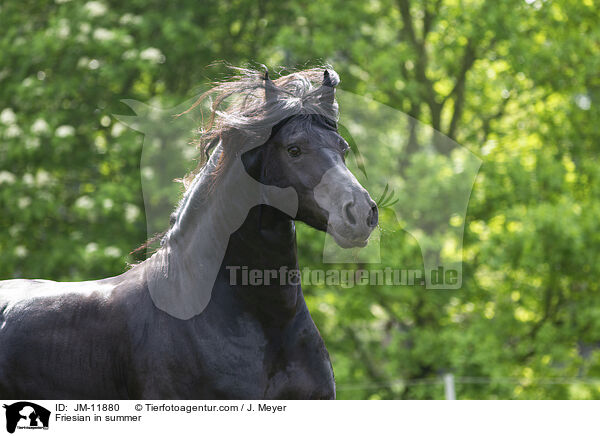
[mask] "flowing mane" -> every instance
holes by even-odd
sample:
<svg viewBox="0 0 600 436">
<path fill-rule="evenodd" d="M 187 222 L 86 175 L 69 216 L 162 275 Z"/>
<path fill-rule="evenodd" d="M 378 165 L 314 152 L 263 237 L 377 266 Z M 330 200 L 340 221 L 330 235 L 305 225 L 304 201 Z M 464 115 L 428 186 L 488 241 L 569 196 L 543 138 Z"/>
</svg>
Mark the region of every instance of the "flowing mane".
<svg viewBox="0 0 600 436">
<path fill-rule="evenodd" d="M 188 114 L 208 99 L 210 108 L 210 114 L 207 122 L 198 129 L 197 147 L 202 150 L 203 158 L 198 167 L 184 178 L 186 190 L 193 179 L 208 161 L 211 151 L 220 143 L 223 153 L 219 163 L 215 169 L 216 174 L 223 168 L 230 157 L 235 156 L 248 141 L 266 140 L 273 127 L 281 121 L 294 115 L 307 114 L 320 114 L 334 122 L 338 119 L 337 104 L 329 105 L 322 105 L 323 94 L 329 91 L 321 86 L 324 70 L 329 71 L 333 88 L 339 83 L 339 76 L 329 65 L 297 71 L 273 80 L 269 78 L 266 68 L 262 71 L 248 68 L 230 67 L 236 74 L 225 81 L 215 82 L 214 87 L 202 94 L 191 107 L 180 115 Z M 277 91 L 277 99 L 268 98 L 274 87 Z"/>
<path fill-rule="evenodd" d="M 208 188 L 218 182 L 219 177 L 243 148 L 248 149 L 264 143 L 279 123 L 293 116 L 318 114 L 331 124 L 338 123 L 338 106 L 333 95 L 333 89 L 339 82 L 339 76 L 328 64 L 324 66 L 296 71 L 275 79 L 270 79 L 265 66 L 263 71 L 248 68 L 230 67 L 234 74 L 227 80 L 213 83 L 213 87 L 201 95 L 190 108 L 177 116 L 184 116 L 208 101 L 210 110 L 206 122 L 197 129 L 196 145 L 201 151 L 201 159 L 199 165 L 182 179 L 185 191 L 176 209 L 171 215 L 169 228 L 149 239 L 132 253 L 145 249 L 158 240 L 164 245 L 165 239 L 184 207 L 193 190 L 194 180 L 201 179 Z M 322 86 L 324 70 L 330 79 L 331 87 Z M 209 166 L 212 152 L 219 147 L 219 154 Z M 323 104 L 323 100 L 330 98 L 332 104 Z M 311 119 L 307 117 L 307 124 L 311 123 Z"/>
</svg>

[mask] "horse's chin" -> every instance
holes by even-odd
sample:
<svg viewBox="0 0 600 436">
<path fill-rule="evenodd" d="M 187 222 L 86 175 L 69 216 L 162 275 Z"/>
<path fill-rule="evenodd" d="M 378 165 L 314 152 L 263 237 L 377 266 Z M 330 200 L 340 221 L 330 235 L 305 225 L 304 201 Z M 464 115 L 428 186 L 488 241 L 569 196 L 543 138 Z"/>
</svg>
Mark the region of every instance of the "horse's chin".
<svg viewBox="0 0 600 436">
<path fill-rule="evenodd" d="M 370 234 L 365 237 L 353 238 L 342 235 L 333 228 L 329 228 L 328 232 L 333 238 L 338 245 L 342 248 L 346 249 L 355 248 L 360 248 L 365 247 L 368 243 L 368 241 Z"/>
</svg>

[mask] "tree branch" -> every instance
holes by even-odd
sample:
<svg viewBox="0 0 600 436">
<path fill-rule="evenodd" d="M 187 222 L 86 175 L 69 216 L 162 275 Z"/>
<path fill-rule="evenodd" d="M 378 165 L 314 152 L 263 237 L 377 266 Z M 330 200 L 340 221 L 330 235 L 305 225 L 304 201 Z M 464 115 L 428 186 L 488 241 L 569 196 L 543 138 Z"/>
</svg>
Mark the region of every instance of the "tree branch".
<svg viewBox="0 0 600 436">
<path fill-rule="evenodd" d="M 398 5 L 401 15 L 403 23 L 403 31 L 406 35 L 413 46 L 418 50 L 421 46 L 421 42 L 417 39 L 414 28 L 413 24 L 412 17 L 410 10 L 410 5 L 409 0 L 398 0 Z"/>
<path fill-rule="evenodd" d="M 428 34 L 430 33 L 433 23 L 439 11 L 440 6 L 442 0 L 436 0 L 435 4 L 433 8 L 433 12 L 427 7 L 426 3 L 424 8 L 423 29 L 423 35 L 422 40 L 425 42 Z"/>
<path fill-rule="evenodd" d="M 447 132 L 447 136 L 453 139 L 455 139 L 456 130 L 462 115 L 465 96 L 465 88 L 466 76 L 468 72 L 472 67 L 477 58 L 476 53 L 476 49 L 471 38 L 469 39 L 462 58 L 461 65 L 454 87 L 448 96 L 454 96 L 454 108 L 450 124 Z"/>
<path fill-rule="evenodd" d="M 433 84 L 429 79 L 426 74 L 428 62 L 425 46 L 425 41 L 419 39 L 416 35 L 413 23 L 413 19 L 410 10 L 410 4 L 409 0 L 397 0 L 403 24 L 402 31 L 413 48 L 416 54 L 415 67 L 416 80 L 419 81 L 421 94 L 431 111 L 431 115 L 432 127 L 437 130 L 440 130 L 442 104 L 438 103 L 435 98 L 436 94 L 433 88 Z"/>
</svg>

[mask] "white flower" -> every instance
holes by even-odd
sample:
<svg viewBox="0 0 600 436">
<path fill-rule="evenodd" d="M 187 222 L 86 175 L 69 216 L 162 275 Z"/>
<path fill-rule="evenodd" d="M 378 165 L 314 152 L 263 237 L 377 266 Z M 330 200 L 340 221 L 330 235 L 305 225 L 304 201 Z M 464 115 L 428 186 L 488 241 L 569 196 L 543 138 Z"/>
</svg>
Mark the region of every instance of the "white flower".
<svg viewBox="0 0 600 436">
<path fill-rule="evenodd" d="M 20 209 L 24 209 L 28 207 L 31 203 L 31 198 L 27 197 L 20 197 L 18 201 L 18 205 Z"/>
<path fill-rule="evenodd" d="M 88 196 L 84 195 L 84 196 L 78 198 L 75 203 L 75 206 L 80 208 L 90 210 L 93 206 L 93 200 Z"/>
<path fill-rule="evenodd" d="M 97 136 L 94 141 L 95 146 L 98 153 L 102 154 L 106 153 L 107 149 L 107 142 L 105 137 L 103 136 Z"/>
<path fill-rule="evenodd" d="M 108 198 L 103 201 L 103 205 L 104 209 L 110 209 L 112 208 L 114 203 L 112 199 Z"/>
<path fill-rule="evenodd" d="M 14 124 L 9 126 L 6 130 L 5 134 L 7 138 L 12 138 L 19 137 L 22 133 L 22 131 L 19 126 L 18 126 Z"/>
<path fill-rule="evenodd" d="M 64 19 L 59 20 L 59 25 L 56 33 L 58 37 L 63 39 L 68 37 L 70 34 L 70 29 L 69 25 L 68 20 Z"/>
<path fill-rule="evenodd" d="M 46 185 L 50 183 L 52 179 L 52 176 L 46 171 L 42 169 L 39 169 L 36 175 L 36 182 L 37 186 L 41 187 Z"/>
<path fill-rule="evenodd" d="M 159 49 L 153 47 L 149 47 L 141 52 L 139 57 L 143 60 L 147 60 L 154 63 L 162 63 L 165 61 L 165 57 Z"/>
<path fill-rule="evenodd" d="M 0 113 L 0 122 L 1 122 L 6 125 L 10 125 L 15 123 L 16 121 L 16 116 L 14 112 L 11 108 L 6 108 L 1 112 Z"/>
<path fill-rule="evenodd" d="M 114 137 L 119 137 L 126 129 L 126 128 L 122 123 L 118 123 L 118 122 L 114 124 L 111 130 L 111 135 Z"/>
<path fill-rule="evenodd" d="M 112 246 L 108 246 L 110 247 L 106 247 L 104 251 L 104 254 L 109 257 L 118 257 L 121 255 L 121 251 L 119 248 Z"/>
<path fill-rule="evenodd" d="M 23 177 L 23 181 L 26 185 L 31 186 L 35 183 L 35 180 L 32 174 L 28 173 L 25 173 Z"/>
<path fill-rule="evenodd" d="M 103 28 L 97 28 L 93 33 L 93 38 L 99 41 L 109 41 L 113 39 L 114 39 L 114 32 L 110 30 Z"/>
<path fill-rule="evenodd" d="M 8 184 L 12 184 L 15 182 L 16 178 L 14 174 L 7 171 L 0 171 L 0 184 L 6 183 Z"/>
<path fill-rule="evenodd" d="M 130 60 L 135 59 L 138 54 L 137 50 L 133 49 L 129 49 L 124 52 L 122 56 L 122 59 L 126 60 Z"/>
<path fill-rule="evenodd" d="M 15 247 L 14 251 L 17 257 L 23 258 L 24 257 L 27 255 L 28 251 L 23 245 L 20 245 Z"/>
<path fill-rule="evenodd" d="M 92 253 L 98 250 L 98 246 L 96 243 L 92 242 L 86 245 L 85 251 L 88 253 Z"/>
<path fill-rule="evenodd" d="M 139 215 L 140 211 L 138 207 L 132 204 L 127 204 L 125 207 L 125 217 L 128 222 L 134 222 L 137 218 Z"/>
<path fill-rule="evenodd" d="M 45 133 L 49 131 L 49 127 L 47 123 L 44 119 L 37 119 L 33 124 L 31 128 L 32 133 L 37 134 L 41 134 Z"/>
<path fill-rule="evenodd" d="M 575 96 L 575 102 L 578 107 L 583 110 L 589 110 L 591 107 L 591 100 L 589 96 L 585 94 L 579 94 Z"/>
<path fill-rule="evenodd" d="M 91 31 L 91 27 L 90 23 L 84 22 L 79 25 L 79 31 L 83 34 L 87 34 Z"/>
<path fill-rule="evenodd" d="M 65 138 L 63 137 L 73 136 L 75 132 L 75 128 L 73 126 L 67 125 L 61 125 L 56 129 L 55 134 L 58 137 Z"/>
<path fill-rule="evenodd" d="M 96 1 L 90 1 L 84 5 L 84 8 L 92 18 L 93 17 L 104 15 L 106 12 L 107 8 L 103 3 Z"/>
<path fill-rule="evenodd" d="M 19 233 L 23 231 L 23 225 L 21 224 L 16 224 L 11 227 L 10 227 L 8 231 L 11 237 L 15 238 Z"/>
<path fill-rule="evenodd" d="M 119 23 L 123 25 L 130 23 L 132 20 L 133 14 L 127 13 L 123 15 L 122 15 L 119 20 Z"/>
<path fill-rule="evenodd" d="M 137 15 L 134 15 L 130 13 L 127 13 L 122 16 L 121 17 L 119 21 L 122 25 L 132 24 L 137 25 L 141 23 L 142 21 L 142 17 Z"/>
<path fill-rule="evenodd" d="M 141 171 L 142 174 L 144 178 L 148 179 L 152 179 L 154 176 L 154 172 L 153 168 L 149 167 L 144 167 Z"/>
</svg>

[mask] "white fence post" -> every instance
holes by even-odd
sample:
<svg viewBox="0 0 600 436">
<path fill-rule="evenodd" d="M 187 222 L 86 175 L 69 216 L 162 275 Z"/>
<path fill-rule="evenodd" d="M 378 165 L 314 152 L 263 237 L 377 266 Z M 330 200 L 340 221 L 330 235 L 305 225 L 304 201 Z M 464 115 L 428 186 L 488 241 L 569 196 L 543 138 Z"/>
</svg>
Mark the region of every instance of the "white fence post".
<svg viewBox="0 0 600 436">
<path fill-rule="evenodd" d="M 448 400 L 454 400 L 456 399 L 455 392 L 455 387 L 454 378 L 453 374 L 449 373 L 445 373 L 443 377 L 445 390 L 445 399 Z"/>
</svg>

